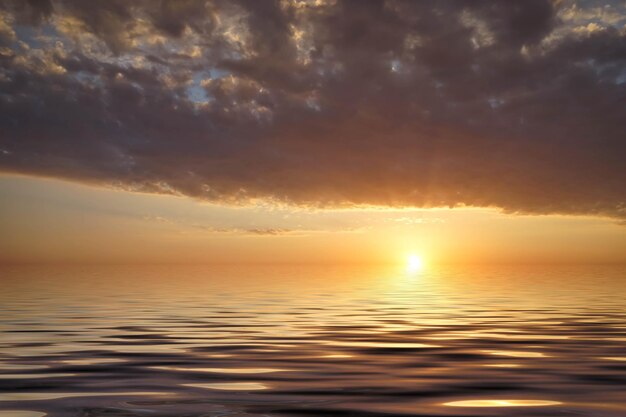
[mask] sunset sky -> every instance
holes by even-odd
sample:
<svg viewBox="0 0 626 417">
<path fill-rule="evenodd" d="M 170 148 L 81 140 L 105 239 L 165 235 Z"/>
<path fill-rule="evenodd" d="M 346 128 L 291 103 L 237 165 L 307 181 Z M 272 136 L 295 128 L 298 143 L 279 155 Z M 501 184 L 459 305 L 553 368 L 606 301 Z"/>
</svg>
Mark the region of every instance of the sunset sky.
<svg viewBox="0 0 626 417">
<path fill-rule="evenodd" d="M 622 1 L 525 0 L 516 2 L 450 1 L 257 1 L 0 0 L 0 262 L 399 262 L 416 253 L 428 262 L 626 262 L 626 4 Z"/>
</svg>

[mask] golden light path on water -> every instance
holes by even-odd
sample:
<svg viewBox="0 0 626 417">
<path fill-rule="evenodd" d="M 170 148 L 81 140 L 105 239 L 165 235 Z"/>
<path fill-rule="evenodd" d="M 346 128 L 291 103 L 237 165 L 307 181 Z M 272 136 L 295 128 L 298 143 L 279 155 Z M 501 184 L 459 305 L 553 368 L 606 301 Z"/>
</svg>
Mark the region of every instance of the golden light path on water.
<svg viewBox="0 0 626 417">
<path fill-rule="evenodd" d="M 165 395 L 168 393 L 160 392 L 142 392 L 140 391 L 136 392 L 130 391 L 132 392 L 61 392 L 39 393 L 27 393 L 23 392 L 13 393 L 6 393 L 0 394 L 0 401 L 14 402 L 15 401 L 34 401 L 56 399 L 64 398 L 81 397 L 117 396 L 122 395 L 131 397 L 136 396 L 152 396 Z"/>
<path fill-rule="evenodd" d="M 78 415 L 171 416 L 237 415 L 276 417 L 325 417 L 335 415 L 442 417 L 461 412 L 463 416 L 541 417 L 567 414 L 621 417 L 626 409 L 624 362 L 626 267 L 509 266 L 465 268 L 427 266 L 418 271 L 408 271 L 404 263 L 398 267 L 314 266 L 113 266 L 3 267 L 0 315 L 0 417 L 73 417 Z"/>
<path fill-rule="evenodd" d="M 216 390 L 239 391 L 243 391 L 262 390 L 270 388 L 267 385 L 259 383 L 249 382 L 224 382 L 222 383 L 207 383 L 187 384 L 183 384 L 184 386 L 196 388 L 212 389 Z"/>
<path fill-rule="evenodd" d="M 279 372 L 284 372 L 289 371 L 288 369 L 266 368 L 189 368 L 185 367 L 163 366 L 159 366 L 155 367 L 152 367 L 152 369 L 170 370 L 177 371 L 203 372 L 216 373 L 222 373 L 229 374 L 227 373 L 238 374 L 259 374 Z"/>
<path fill-rule="evenodd" d="M 536 358 L 546 357 L 550 356 L 540 352 L 522 351 L 504 351 L 486 350 L 482 352 L 489 354 L 498 356 L 502 356 L 522 358 Z"/>
<path fill-rule="evenodd" d="M 523 400 L 487 399 L 482 400 L 471 400 L 457 401 L 445 403 L 442 405 L 456 407 L 525 407 L 548 406 L 557 405 L 562 403 L 556 401 L 538 400 Z"/>
</svg>

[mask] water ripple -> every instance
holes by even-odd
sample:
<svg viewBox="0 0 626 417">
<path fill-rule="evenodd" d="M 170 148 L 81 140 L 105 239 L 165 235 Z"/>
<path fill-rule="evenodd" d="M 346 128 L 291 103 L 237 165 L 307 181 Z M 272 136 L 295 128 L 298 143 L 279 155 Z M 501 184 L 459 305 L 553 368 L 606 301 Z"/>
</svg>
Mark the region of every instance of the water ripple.
<svg viewBox="0 0 626 417">
<path fill-rule="evenodd" d="M 3 288 L 0 294 L 0 417 L 265 416 L 362 416 L 366 417 L 413 416 L 508 416 L 517 417 L 579 416 L 626 417 L 626 267 L 544 267 L 534 270 L 511 267 L 433 270 L 408 278 L 403 271 L 388 268 L 326 267 L 47 267 L 2 267 Z"/>
</svg>

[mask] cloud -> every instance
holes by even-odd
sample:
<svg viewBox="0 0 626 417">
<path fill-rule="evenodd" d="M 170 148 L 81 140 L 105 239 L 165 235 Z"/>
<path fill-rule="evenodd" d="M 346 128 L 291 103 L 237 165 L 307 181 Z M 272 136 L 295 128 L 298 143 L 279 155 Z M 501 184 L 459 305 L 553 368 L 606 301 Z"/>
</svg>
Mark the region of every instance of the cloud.
<svg viewBox="0 0 626 417">
<path fill-rule="evenodd" d="M 442 2 L 285 0 L 280 2 L 236 1 L 6 1 L 0 1 L 0 170 L 49 176 L 139 191 L 184 195 L 217 202 L 244 203 L 257 199 L 309 206 L 385 205 L 390 206 L 490 206 L 510 212 L 581 214 L 626 218 L 626 106 L 626 7 L 622 3 L 531 0 L 513 3 L 459 0 Z"/>
<path fill-rule="evenodd" d="M 195 233 L 200 232 L 204 234 L 245 235 L 252 236 L 303 236 L 322 233 L 355 233 L 362 232 L 364 228 L 358 227 L 345 227 L 341 228 L 333 227 L 325 227 L 307 228 L 300 225 L 293 227 L 262 227 L 248 226 L 240 224 L 217 224 L 219 221 L 214 224 L 189 222 L 189 221 L 176 220 L 167 217 L 151 215 L 142 216 L 142 220 L 151 223 L 159 223 L 168 226 L 172 226 L 179 233 Z"/>
</svg>

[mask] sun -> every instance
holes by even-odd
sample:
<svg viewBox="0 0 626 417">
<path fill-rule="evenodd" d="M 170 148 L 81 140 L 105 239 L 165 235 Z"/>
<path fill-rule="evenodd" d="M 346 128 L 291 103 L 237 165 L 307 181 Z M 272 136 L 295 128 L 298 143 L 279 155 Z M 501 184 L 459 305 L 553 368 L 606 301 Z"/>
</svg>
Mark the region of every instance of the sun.
<svg viewBox="0 0 626 417">
<path fill-rule="evenodd" d="M 423 269 L 424 265 L 424 263 L 421 257 L 417 255 L 413 254 L 412 254 L 407 257 L 407 271 L 410 272 L 417 272 Z"/>
</svg>

